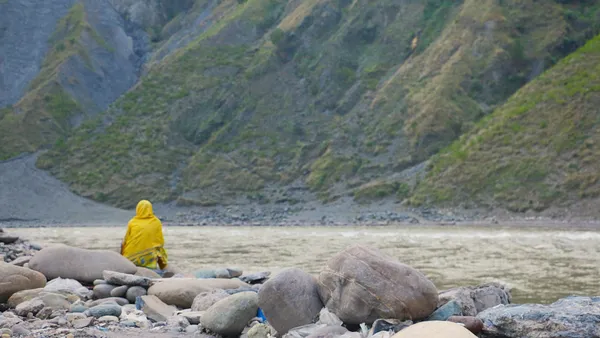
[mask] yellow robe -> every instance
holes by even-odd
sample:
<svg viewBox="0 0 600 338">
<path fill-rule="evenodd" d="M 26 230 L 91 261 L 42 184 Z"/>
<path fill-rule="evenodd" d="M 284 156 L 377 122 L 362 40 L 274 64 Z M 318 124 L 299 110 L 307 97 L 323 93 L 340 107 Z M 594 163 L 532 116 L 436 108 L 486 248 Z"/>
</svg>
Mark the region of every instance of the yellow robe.
<svg viewBox="0 0 600 338">
<path fill-rule="evenodd" d="M 149 201 L 143 200 L 138 203 L 136 210 L 136 216 L 129 221 L 127 232 L 122 244 L 121 250 L 121 254 L 138 266 L 156 270 L 158 268 L 163 269 L 168 265 L 168 258 L 167 253 L 164 248 L 164 241 L 162 225 L 159 219 L 153 214 L 152 205 Z"/>
</svg>

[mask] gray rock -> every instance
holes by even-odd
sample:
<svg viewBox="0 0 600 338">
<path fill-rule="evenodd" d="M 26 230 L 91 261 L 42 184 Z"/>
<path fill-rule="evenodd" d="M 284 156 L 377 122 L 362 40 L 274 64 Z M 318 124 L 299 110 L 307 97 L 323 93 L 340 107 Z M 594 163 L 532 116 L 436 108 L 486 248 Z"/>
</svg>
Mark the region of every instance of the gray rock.
<svg viewBox="0 0 600 338">
<path fill-rule="evenodd" d="M 140 276 L 152 279 L 157 279 L 162 277 L 159 274 L 152 270 L 146 268 L 140 267 L 139 268 L 138 266 L 137 271 L 135 274 L 136 276 Z"/>
<path fill-rule="evenodd" d="M 143 296 L 147 294 L 147 290 L 145 288 L 138 286 L 132 286 L 134 287 L 129 287 L 126 293 L 126 297 L 127 299 L 130 303 L 134 303 L 136 302 L 136 298 L 139 297 Z"/>
<path fill-rule="evenodd" d="M 74 279 L 84 283 L 92 283 L 97 279 L 102 279 L 102 275 L 103 271 L 107 270 L 125 273 L 136 273 L 137 267 L 127 259 L 115 252 L 106 250 L 89 250 L 71 247 L 64 245 L 57 245 L 40 250 L 32 259 L 29 264 L 31 269 L 38 271 L 45 275 L 48 279 L 52 279 L 60 277 Z"/>
<path fill-rule="evenodd" d="M 171 327 L 172 328 L 184 329 L 190 325 L 190 322 L 185 317 L 178 315 L 174 316 L 172 316 L 168 318 L 167 319 L 167 326 Z"/>
<path fill-rule="evenodd" d="M 69 311 L 72 313 L 82 313 L 89 309 L 87 307 L 83 305 L 78 305 L 74 304 L 70 307 Z"/>
<path fill-rule="evenodd" d="M 41 274 L 32 270 L 2 262 L 0 262 L 0 303 L 5 303 L 15 293 L 23 290 L 27 290 L 39 288 L 43 288 L 46 284 L 46 278 Z"/>
<path fill-rule="evenodd" d="M 256 316 L 258 309 L 258 295 L 253 292 L 243 292 L 228 297 L 219 301 L 209 308 L 200 319 L 201 326 L 215 333 L 226 336 L 234 335 L 239 336 L 252 318 Z"/>
<path fill-rule="evenodd" d="M 84 314 L 89 317 L 93 317 L 98 318 L 105 316 L 114 316 L 119 317 L 122 311 L 121 308 L 118 304 L 109 303 L 105 303 L 93 307 L 88 309 Z"/>
<path fill-rule="evenodd" d="M 11 244 L 19 240 L 19 237 L 9 236 L 4 235 L 0 235 L 0 243 L 9 244 Z"/>
<path fill-rule="evenodd" d="M 577 338 L 600 337 L 600 297 L 585 297 L 574 296 L 561 299 L 549 305 L 532 304 L 514 305 L 501 305 L 485 310 L 476 316 L 484 322 L 483 337 L 526 337 L 547 338 L 562 337 Z"/>
<path fill-rule="evenodd" d="M 71 293 L 83 298 L 90 296 L 91 292 L 80 283 L 76 280 L 72 279 L 64 279 L 60 277 L 49 281 L 45 287 L 43 291 L 56 293 L 59 292 L 66 292 Z"/>
<path fill-rule="evenodd" d="M 260 291 L 252 287 L 242 287 L 240 288 L 234 289 L 224 290 L 227 294 L 232 295 L 237 293 L 246 292 L 253 292 L 257 293 Z"/>
<path fill-rule="evenodd" d="M 200 320 L 202 316 L 205 312 L 204 311 L 200 312 L 192 311 L 188 311 L 190 312 L 183 312 L 179 315 L 187 319 L 190 324 L 196 325 L 200 323 Z"/>
<path fill-rule="evenodd" d="M 457 301 L 453 300 L 448 302 L 437 309 L 426 319 L 432 321 L 445 321 L 449 318 L 453 316 L 462 316 L 462 309 L 460 305 Z"/>
<path fill-rule="evenodd" d="M 38 289 L 24 290 L 20 291 L 13 294 L 8 300 L 8 305 L 10 308 L 14 308 L 21 303 L 35 298 L 40 296 L 43 292 L 43 288 L 36 288 Z"/>
<path fill-rule="evenodd" d="M 118 272 L 112 271 L 103 271 L 103 278 L 108 284 L 119 285 L 136 286 L 149 287 L 152 279 L 145 277 L 141 276 L 137 276 L 133 274 L 126 274 Z"/>
<path fill-rule="evenodd" d="M 94 279 L 93 285 L 95 286 L 103 284 L 108 284 L 105 280 L 99 279 L 95 280 Z"/>
<path fill-rule="evenodd" d="M 156 322 L 161 322 L 165 321 L 173 315 L 177 310 L 175 307 L 168 305 L 161 301 L 158 297 L 151 295 L 147 295 L 139 297 L 139 305 L 137 302 L 136 304 L 143 312 L 147 317 L 147 318 Z"/>
<path fill-rule="evenodd" d="M 98 322 L 103 323 L 117 323 L 119 322 L 119 318 L 115 317 L 117 316 L 108 315 L 107 316 L 103 316 L 99 318 L 98 317 Z"/>
<path fill-rule="evenodd" d="M 124 285 L 111 289 L 110 296 L 114 297 L 118 297 L 125 298 L 128 290 L 130 286 Z"/>
<path fill-rule="evenodd" d="M 115 303 L 121 306 L 124 306 L 130 303 L 127 299 L 118 297 L 108 297 L 110 298 L 101 299 L 90 302 L 86 305 L 91 308 L 92 307 L 105 303 Z"/>
<path fill-rule="evenodd" d="M 108 298 L 111 297 L 111 293 L 117 286 L 109 284 L 99 284 L 94 287 L 93 292 L 94 297 L 98 299 Z"/>
<path fill-rule="evenodd" d="M 199 270 L 193 273 L 196 278 L 204 279 L 207 279 L 216 278 L 216 274 L 214 269 L 202 269 L 204 270 Z"/>
<path fill-rule="evenodd" d="M 20 316 L 25 317 L 30 313 L 34 314 L 35 315 L 46 306 L 41 298 L 36 298 L 22 303 L 18 305 L 15 309 L 15 313 Z"/>
<path fill-rule="evenodd" d="M 489 283 L 474 287 L 460 287 L 447 290 L 440 292 L 439 297 L 439 307 L 453 300 L 459 304 L 462 310 L 462 316 L 475 316 L 480 312 L 484 310 L 501 304 L 506 305 L 511 303 L 511 297 L 510 290 L 504 285 L 497 283 Z"/>
<path fill-rule="evenodd" d="M 208 310 L 212 305 L 221 300 L 228 297 L 230 295 L 226 291 L 221 289 L 216 289 L 218 290 L 213 290 L 209 292 L 203 292 L 195 297 L 191 307 L 192 311 L 196 311 L 196 312 Z"/>
<path fill-rule="evenodd" d="M 23 321 L 19 318 L 15 316 L 16 317 L 8 317 L 5 312 L 0 318 L 0 329 L 9 329 L 14 326 L 22 322 Z"/>
<path fill-rule="evenodd" d="M 258 294 L 259 300 L 259 305 L 268 321 L 279 334 L 286 334 L 290 329 L 313 323 L 318 316 L 323 305 L 319 296 L 317 286 L 317 282 L 314 277 L 299 269 L 294 268 L 284 270 L 274 277 L 265 283 Z"/>
<path fill-rule="evenodd" d="M 148 294 L 157 296 L 160 299 L 167 304 L 178 306 L 182 308 L 191 308 L 193 301 L 198 294 L 216 289 L 236 289 L 240 287 L 248 286 L 248 285 L 238 280 L 226 279 L 200 279 L 196 280 L 184 279 L 177 279 L 166 280 L 155 284 L 148 289 Z"/>
<path fill-rule="evenodd" d="M 392 337 L 397 338 L 478 338 L 462 325 L 456 323 L 444 321 L 425 321 L 410 326 L 400 331 Z M 526 337 L 518 337 L 522 338 Z"/>
<path fill-rule="evenodd" d="M 65 317 L 69 323 L 72 323 L 77 320 L 88 318 L 82 313 L 67 313 Z"/>
<path fill-rule="evenodd" d="M 387 318 L 419 320 L 427 318 L 438 307 L 438 292 L 434 284 L 422 273 L 385 255 L 379 251 L 360 245 L 355 245 L 336 255 L 328 261 L 327 266 L 319 273 L 319 293 L 327 308 L 345 323 L 358 325 L 362 323 L 371 324 L 378 318 Z"/>
<path fill-rule="evenodd" d="M 31 260 L 32 256 L 22 256 L 10 262 L 11 265 L 21 266 L 21 267 L 23 266 Z"/>
<path fill-rule="evenodd" d="M 185 332 L 188 333 L 195 333 L 199 330 L 198 325 L 189 325 L 189 326 L 185 328 Z"/>
<path fill-rule="evenodd" d="M 255 274 L 242 275 L 239 279 L 248 284 L 252 284 L 263 283 L 270 277 L 271 273 L 272 272 L 266 271 L 265 272 L 253 273 Z"/>
<path fill-rule="evenodd" d="M 307 338 L 333 338 L 338 337 L 347 333 L 348 331 L 347 329 L 341 326 L 327 326 L 325 327 L 316 329 L 314 332 L 307 336 Z"/>
<path fill-rule="evenodd" d="M 85 328 L 91 326 L 93 322 L 96 319 L 93 317 L 86 317 L 88 318 L 74 320 L 72 324 L 74 329 L 80 329 Z"/>
<path fill-rule="evenodd" d="M 46 320 L 46 319 L 50 318 L 54 311 L 52 308 L 48 307 L 45 307 L 39 311 L 36 316 L 38 318 L 42 320 Z"/>
</svg>

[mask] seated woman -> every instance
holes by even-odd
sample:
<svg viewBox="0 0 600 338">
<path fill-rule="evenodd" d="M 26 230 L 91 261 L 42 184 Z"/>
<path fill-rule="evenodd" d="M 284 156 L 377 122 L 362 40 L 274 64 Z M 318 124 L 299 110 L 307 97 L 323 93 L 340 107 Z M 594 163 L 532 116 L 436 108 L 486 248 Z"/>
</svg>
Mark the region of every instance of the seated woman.
<svg viewBox="0 0 600 338">
<path fill-rule="evenodd" d="M 132 262 L 137 266 L 147 268 L 153 270 L 162 276 L 164 271 L 168 264 L 168 258 L 167 253 L 164 248 L 164 241 L 162 225 L 159 219 L 154 215 L 151 202 L 143 200 L 138 203 L 136 210 L 136 216 L 129 221 L 127 232 L 121 246 L 121 254 Z"/>
</svg>

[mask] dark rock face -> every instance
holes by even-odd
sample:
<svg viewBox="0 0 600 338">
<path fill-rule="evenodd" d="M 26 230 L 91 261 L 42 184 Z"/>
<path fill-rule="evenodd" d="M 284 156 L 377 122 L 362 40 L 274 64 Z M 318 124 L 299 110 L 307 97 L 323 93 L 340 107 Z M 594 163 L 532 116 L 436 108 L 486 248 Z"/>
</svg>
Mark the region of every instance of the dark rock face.
<svg viewBox="0 0 600 338">
<path fill-rule="evenodd" d="M 516 305 L 500 305 L 482 312 L 476 317 L 482 320 L 484 325 L 482 337 L 489 338 L 529 337 L 544 338 L 562 337 L 577 338 L 600 337 L 600 297 L 567 297 L 549 305 L 532 304 Z"/>
<path fill-rule="evenodd" d="M 30 82 L 37 76 L 44 58 L 49 48 L 48 41 L 59 19 L 65 16 L 76 0 L 50 0 L 46 1 L 26 0 L 10 0 L 0 2 L 0 108 L 17 102 L 24 94 Z"/>
</svg>

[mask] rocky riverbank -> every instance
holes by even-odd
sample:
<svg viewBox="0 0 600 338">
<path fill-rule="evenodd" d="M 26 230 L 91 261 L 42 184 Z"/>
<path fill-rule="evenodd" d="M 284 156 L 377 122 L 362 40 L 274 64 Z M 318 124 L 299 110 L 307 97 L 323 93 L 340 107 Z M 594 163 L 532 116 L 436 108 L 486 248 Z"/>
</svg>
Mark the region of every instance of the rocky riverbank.
<svg viewBox="0 0 600 338">
<path fill-rule="evenodd" d="M 274 276 L 268 271 L 248 273 L 232 267 L 181 272 L 171 266 L 163 278 L 149 270 L 135 267 L 116 252 L 82 249 L 61 245 L 42 248 L 4 232 L 0 236 L 0 250 L 4 257 L 0 265 L 0 337 L 174 337 L 178 336 L 267 338 L 275 336 L 289 338 L 371 338 L 407 337 L 414 338 L 465 338 L 470 337 L 493 338 L 600 337 L 600 297 L 567 297 L 550 305 L 528 304 L 511 304 L 511 293 L 507 287 L 496 283 L 445 290 L 440 290 L 420 271 L 387 257 L 377 250 L 359 245 L 350 247 L 331 257 L 316 277 L 296 268 L 286 269 Z"/>
</svg>

